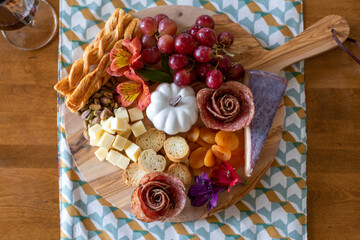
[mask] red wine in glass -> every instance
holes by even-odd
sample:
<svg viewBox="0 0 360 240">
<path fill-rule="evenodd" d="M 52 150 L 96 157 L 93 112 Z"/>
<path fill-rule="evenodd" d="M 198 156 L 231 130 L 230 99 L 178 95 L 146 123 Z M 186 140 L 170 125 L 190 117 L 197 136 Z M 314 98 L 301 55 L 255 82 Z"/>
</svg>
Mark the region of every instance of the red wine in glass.
<svg viewBox="0 0 360 240">
<path fill-rule="evenodd" d="M 39 0 L 31 0 L 26 2 L 17 0 L 0 0 L 0 29 L 8 31 L 9 30 L 16 30 L 25 26 L 30 23 L 33 19 L 38 8 Z M 20 6 L 15 5 L 20 3 Z"/>
<path fill-rule="evenodd" d="M 0 28 L 6 40 L 15 47 L 25 50 L 32 50 L 40 48 L 47 44 L 55 34 L 57 25 L 57 17 L 55 11 L 49 3 L 44 0 L 0 0 Z"/>
</svg>

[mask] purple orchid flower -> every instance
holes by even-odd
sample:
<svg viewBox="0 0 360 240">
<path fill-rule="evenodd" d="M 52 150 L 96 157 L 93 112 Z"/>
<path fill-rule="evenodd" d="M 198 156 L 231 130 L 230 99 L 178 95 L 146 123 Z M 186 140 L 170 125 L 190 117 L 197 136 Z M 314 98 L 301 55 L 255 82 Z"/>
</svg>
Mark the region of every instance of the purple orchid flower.
<svg viewBox="0 0 360 240">
<path fill-rule="evenodd" d="M 207 202 L 208 202 L 207 206 L 208 210 L 209 210 L 216 207 L 217 205 L 217 201 L 218 193 L 222 191 L 224 188 L 220 186 L 213 185 L 207 174 L 203 172 L 200 176 L 196 176 L 195 179 L 196 184 L 191 186 L 188 192 L 188 197 L 189 197 L 191 201 L 191 205 L 194 207 L 199 207 L 203 205 Z"/>
</svg>

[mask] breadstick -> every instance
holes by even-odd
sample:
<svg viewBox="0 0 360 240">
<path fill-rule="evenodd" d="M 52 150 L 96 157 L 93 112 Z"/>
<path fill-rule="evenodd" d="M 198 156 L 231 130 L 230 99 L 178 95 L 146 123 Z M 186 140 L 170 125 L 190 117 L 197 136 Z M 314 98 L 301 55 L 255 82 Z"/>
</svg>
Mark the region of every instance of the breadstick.
<svg viewBox="0 0 360 240">
<path fill-rule="evenodd" d="M 110 77 L 105 70 L 110 66 L 110 57 L 108 53 L 103 56 L 103 57 L 98 65 L 94 71 L 86 75 L 79 84 L 71 95 L 66 99 L 66 104 L 71 111 L 75 112 L 81 109 L 86 103 L 91 96 L 96 92 L 107 82 Z"/>
</svg>

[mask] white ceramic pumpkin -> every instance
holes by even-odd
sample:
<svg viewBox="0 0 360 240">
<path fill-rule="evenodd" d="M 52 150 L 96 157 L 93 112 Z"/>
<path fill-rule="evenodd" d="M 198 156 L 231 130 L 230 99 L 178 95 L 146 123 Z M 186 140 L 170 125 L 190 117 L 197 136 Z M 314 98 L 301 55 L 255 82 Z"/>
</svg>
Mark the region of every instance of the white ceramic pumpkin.
<svg viewBox="0 0 360 240">
<path fill-rule="evenodd" d="M 198 114 L 199 110 L 197 105 L 195 92 L 190 86 L 180 87 L 173 83 L 162 83 L 157 87 L 155 91 L 151 93 L 151 102 L 146 111 L 147 116 L 153 123 L 155 128 L 161 130 L 170 135 L 176 134 L 180 132 L 188 132 L 194 123 L 195 124 L 198 118 Z"/>
</svg>

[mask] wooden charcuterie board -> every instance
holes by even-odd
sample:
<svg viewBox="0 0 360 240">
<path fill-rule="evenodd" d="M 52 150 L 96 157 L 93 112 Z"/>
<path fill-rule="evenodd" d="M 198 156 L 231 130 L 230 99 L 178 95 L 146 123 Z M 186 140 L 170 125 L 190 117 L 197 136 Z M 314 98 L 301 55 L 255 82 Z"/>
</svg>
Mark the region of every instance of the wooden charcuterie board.
<svg viewBox="0 0 360 240">
<path fill-rule="evenodd" d="M 235 41 L 228 51 L 236 55 L 235 60 L 242 64 L 247 69 L 257 69 L 279 74 L 280 70 L 289 65 L 306 58 L 319 54 L 337 46 L 331 35 L 331 29 L 335 29 L 340 40 L 344 41 L 349 33 L 349 27 L 346 21 L 340 16 L 328 16 L 312 26 L 295 38 L 274 50 L 265 50 L 258 41 L 239 25 L 233 22 L 224 14 L 219 14 L 200 8 L 181 6 L 163 6 L 144 10 L 133 14 L 136 17 L 154 16 L 159 13 L 164 13 L 177 22 L 179 30 L 192 25 L 197 17 L 203 14 L 212 15 L 216 23 L 215 32 L 228 31 L 233 33 Z M 101 162 L 95 157 L 94 152 L 97 148 L 90 146 L 88 141 L 83 136 L 83 121 L 79 115 L 72 113 L 66 108 L 65 117 L 65 126 L 68 143 L 75 161 L 80 171 L 96 192 L 115 206 L 131 213 L 131 194 L 135 188 L 127 186 L 122 179 L 123 170 L 105 161 Z M 244 186 L 236 185 L 229 194 L 226 190 L 218 196 L 218 206 L 210 211 L 206 210 L 206 205 L 195 209 L 191 206 L 188 198 L 185 208 L 178 216 L 167 219 L 167 221 L 178 222 L 189 221 L 204 218 L 225 209 L 238 201 L 251 191 L 264 175 L 274 160 L 282 136 L 285 109 L 282 102 L 277 112 L 267 139 L 256 167 L 251 177 L 246 179 L 250 183 Z M 243 177 L 243 169 L 239 168 L 237 172 Z"/>
</svg>

